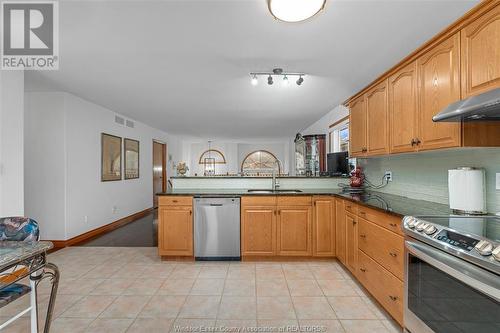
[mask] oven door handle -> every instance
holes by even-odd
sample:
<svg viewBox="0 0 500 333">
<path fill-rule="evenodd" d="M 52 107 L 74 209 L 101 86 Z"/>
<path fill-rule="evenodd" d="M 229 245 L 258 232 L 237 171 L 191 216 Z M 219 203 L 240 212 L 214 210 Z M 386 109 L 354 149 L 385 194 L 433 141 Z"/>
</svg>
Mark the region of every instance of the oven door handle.
<svg viewBox="0 0 500 333">
<path fill-rule="evenodd" d="M 411 254 L 419 258 L 438 269 L 448 274 L 458 280 L 500 302 L 500 279 L 498 275 L 491 273 L 463 260 L 457 258 L 442 251 L 421 243 L 406 240 L 405 243 L 406 250 Z"/>
</svg>

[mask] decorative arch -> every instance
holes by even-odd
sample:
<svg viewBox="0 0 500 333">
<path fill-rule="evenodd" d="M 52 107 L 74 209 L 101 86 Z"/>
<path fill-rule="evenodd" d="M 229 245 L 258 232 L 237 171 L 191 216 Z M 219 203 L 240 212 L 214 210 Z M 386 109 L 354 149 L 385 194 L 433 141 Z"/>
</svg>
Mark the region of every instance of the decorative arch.
<svg viewBox="0 0 500 333">
<path fill-rule="evenodd" d="M 271 173 L 276 170 L 278 174 L 281 174 L 281 163 L 277 157 L 272 153 L 266 150 L 258 150 L 250 153 L 244 158 L 241 167 L 241 173 Z"/>
<path fill-rule="evenodd" d="M 199 164 L 205 164 L 205 158 L 207 158 L 210 156 L 215 159 L 215 163 L 218 164 L 226 164 L 226 160 L 224 155 L 221 151 L 214 149 L 208 149 L 201 154 L 199 158 Z"/>
</svg>

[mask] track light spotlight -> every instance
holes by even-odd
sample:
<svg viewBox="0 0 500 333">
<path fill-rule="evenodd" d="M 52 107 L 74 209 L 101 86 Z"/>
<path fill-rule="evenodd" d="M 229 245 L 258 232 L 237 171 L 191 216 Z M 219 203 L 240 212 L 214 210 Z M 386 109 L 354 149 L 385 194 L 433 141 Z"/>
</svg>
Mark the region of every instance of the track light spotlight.
<svg viewBox="0 0 500 333">
<path fill-rule="evenodd" d="M 271 75 L 270 76 L 269 74 L 268 78 L 267 82 L 268 80 L 268 85 L 272 85 L 273 83 L 273 79 Z"/>
<path fill-rule="evenodd" d="M 296 84 L 300 86 L 303 82 L 304 80 L 301 75 L 298 80 L 297 79 Z"/>
<path fill-rule="evenodd" d="M 284 75 L 283 79 L 283 83 L 285 87 L 289 85 L 289 81 L 287 75 Z"/>
<path fill-rule="evenodd" d="M 258 79 L 256 75 L 254 74 L 251 80 L 251 84 L 254 86 L 258 85 Z"/>
</svg>

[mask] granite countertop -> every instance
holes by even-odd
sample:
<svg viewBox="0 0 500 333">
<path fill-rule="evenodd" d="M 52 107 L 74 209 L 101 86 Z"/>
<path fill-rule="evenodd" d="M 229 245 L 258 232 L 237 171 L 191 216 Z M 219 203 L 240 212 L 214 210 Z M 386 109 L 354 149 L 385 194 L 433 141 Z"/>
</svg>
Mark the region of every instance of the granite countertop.
<svg viewBox="0 0 500 333">
<path fill-rule="evenodd" d="M 396 215 L 400 216 L 431 215 L 450 215 L 452 212 L 447 205 L 428 201 L 413 199 L 401 196 L 372 191 L 368 191 L 362 194 L 353 194 L 345 193 L 340 189 L 304 189 L 297 193 L 278 192 L 274 193 L 254 193 L 250 192 L 246 189 L 184 189 L 182 190 L 172 190 L 165 193 L 157 193 L 161 196 L 166 195 L 191 195 L 196 197 L 245 196 L 288 195 L 292 196 L 309 195 L 329 195 L 343 198 L 362 205 Z"/>
</svg>

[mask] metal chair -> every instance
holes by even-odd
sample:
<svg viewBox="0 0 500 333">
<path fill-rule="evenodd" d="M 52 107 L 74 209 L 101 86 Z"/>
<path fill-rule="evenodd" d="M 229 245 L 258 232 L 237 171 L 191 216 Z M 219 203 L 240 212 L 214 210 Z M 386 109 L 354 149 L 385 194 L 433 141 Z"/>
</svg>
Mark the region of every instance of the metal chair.
<svg viewBox="0 0 500 333">
<path fill-rule="evenodd" d="M 41 273 L 38 271 L 30 275 L 29 286 L 19 283 L 14 283 L 22 276 L 27 274 L 27 267 L 16 267 L 12 272 L 0 273 L 0 283 L 7 286 L 0 289 L 0 308 L 8 304 L 29 293 L 30 295 L 30 306 L 13 317 L 0 325 L 0 331 L 26 313 L 30 311 L 31 325 L 31 333 L 38 333 L 38 318 L 37 295 L 36 287 Z M 38 223 L 30 218 L 22 217 L 7 217 L 5 218 L 0 218 L 0 241 L 39 241 L 39 230 Z"/>
</svg>

